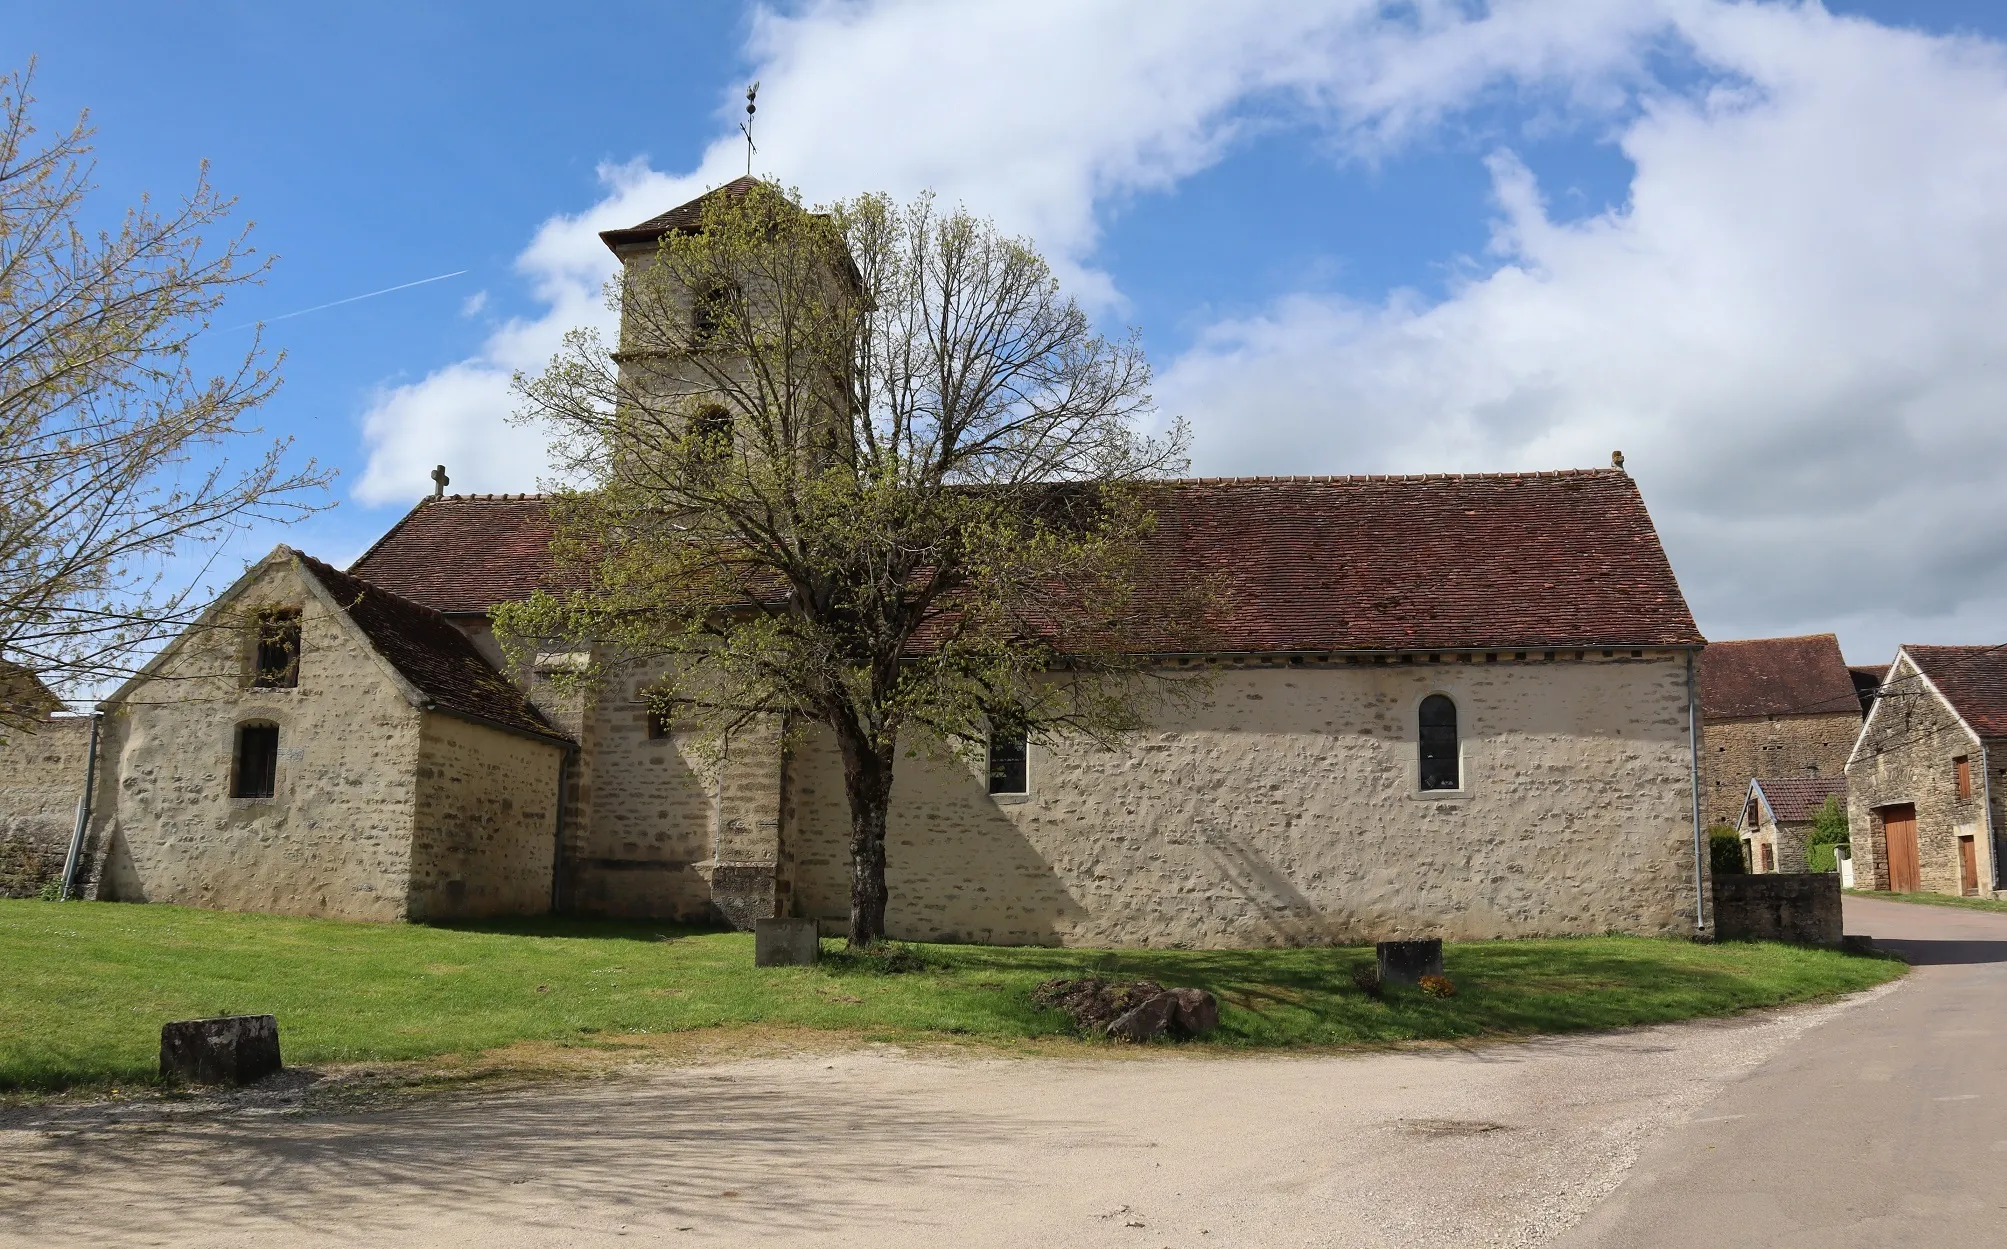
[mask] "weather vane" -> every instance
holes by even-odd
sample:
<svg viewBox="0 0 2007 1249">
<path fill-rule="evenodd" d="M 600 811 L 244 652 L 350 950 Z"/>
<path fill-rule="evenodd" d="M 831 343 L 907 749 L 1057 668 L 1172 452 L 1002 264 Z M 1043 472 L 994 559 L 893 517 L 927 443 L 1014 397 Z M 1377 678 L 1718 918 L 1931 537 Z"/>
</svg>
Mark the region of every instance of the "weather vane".
<svg viewBox="0 0 2007 1249">
<path fill-rule="evenodd" d="M 746 91 L 746 120 L 739 126 L 746 139 L 748 146 L 746 173 L 750 178 L 753 155 L 757 150 L 753 140 L 752 128 L 756 107 L 756 98 L 760 83 L 756 80 Z"/>
</svg>

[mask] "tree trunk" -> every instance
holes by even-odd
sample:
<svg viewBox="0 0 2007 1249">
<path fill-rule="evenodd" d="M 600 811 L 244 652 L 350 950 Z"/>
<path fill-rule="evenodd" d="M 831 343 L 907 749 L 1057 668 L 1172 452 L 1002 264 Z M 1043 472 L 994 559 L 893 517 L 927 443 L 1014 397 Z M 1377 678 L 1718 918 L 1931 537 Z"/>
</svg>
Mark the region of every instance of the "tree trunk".
<svg viewBox="0 0 2007 1249">
<path fill-rule="evenodd" d="M 851 815 L 852 898 L 848 942 L 853 949 L 883 939 L 888 893 L 885 876 L 886 860 L 885 841 L 895 747 L 887 742 L 874 749 L 869 743 L 842 740 L 846 789 Z"/>
</svg>

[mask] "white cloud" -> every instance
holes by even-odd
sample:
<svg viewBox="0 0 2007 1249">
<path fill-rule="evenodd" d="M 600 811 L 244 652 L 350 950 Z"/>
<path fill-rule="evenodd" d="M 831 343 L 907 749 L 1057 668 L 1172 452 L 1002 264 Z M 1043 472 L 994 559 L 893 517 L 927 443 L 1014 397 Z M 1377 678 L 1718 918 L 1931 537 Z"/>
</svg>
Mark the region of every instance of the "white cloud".
<svg viewBox="0 0 2007 1249">
<path fill-rule="evenodd" d="M 1499 210 L 1493 266 L 1432 306 L 1405 295 L 1373 307 L 1305 297 L 1285 298 L 1258 318 L 1218 325 L 1165 375 L 1163 390 L 1197 420 L 1206 471 L 1388 471 L 1589 465 L 1626 450 L 1705 630 L 1716 636 L 1840 627 L 1851 651 L 1875 658 L 1900 639 L 1999 638 L 2007 593 L 2007 493 L 1996 484 L 2007 448 L 2007 233 L 2007 59 L 1995 45 L 1891 30 L 1809 9 L 1691 4 L 1674 10 L 1678 31 L 1705 64 L 1732 82 L 1693 99 L 1659 91 L 1621 136 L 1636 173 L 1625 208 L 1565 225 L 1548 217 L 1531 174 L 1508 152 L 1491 161 Z"/>
<path fill-rule="evenodd" d="M 460 313 L 461 317 L 472 317 L 478 315 L 485 308 L 488 298 L 488 293 L 486 289 L 482 289 L 464 299 L 461 306 Z"/>
<path fill-rule="evenodd" d="M 761 85 L 756 171 L 775 173 L 814 202 L 879 189 L 903 197 L 930 188 L 1037 239 L 1074 292 L 1103 308 L 1120 302 L 1111 280 L 1092 267 L 1097 205 L 1135 192 L 1165 189 L 1211 163 L 1267 111 L 1324 118 L 1345 143 L 1365 152 L 1398 141 L 1503 72 L 1548 77 L 1585 99 L 1609 94 L 1611 80 L 1635 73 L 1637 6 L 1608 0 L 1543 0 L 1504 4 L 1478 24 L 1448 0 L 1422 0 L 1411 20 L 1387 20 L 1380 0 L 1100 0 L 1011 0 L 950 5 L 924 0 L 824 1 L 757 13 L 749 47 Z M 585 213 L 548 220 L 517 263 L 548 311 L 501 328 L 478 357 L 384 392 L 364 419 L 369 462 L 354 491 L 364 503 L 392 502 L 424 494 L 431 464 L 444 460 L 469 490 L 530 489 L 545 466 L 533 436 L 503 427 L 511 372 L 542 366 L 567 328 L 604 319 L 597 291 L 613 267 L 595 232 L 644 219 L 743 172 L 738 87 L 722 90 L 719 135 L 695 170 L 673 178 L 633 164 L 604 170 L 608 196 Z"/>
<path fill-rule="evenodd" d="M 1120 290 L 1095 268 L 1099 213 L 1125 196 L 1171 188 L 1265 125 L 1318 123 L 1338 157 L 1367 161 L 1430 134 L 1472 104 L 1511 98 L 1529 115 L 1615 126 L 1636 174 L 1623 208 L 1582 222 L 1553 219 L 1535 177 L 1507 150 L 1490 159 L 1499 216 L 1490 254 L 1461 260 L 1466 280 L 1440 301 L 1405 292 L 1375 306 L 1293 295 L 1256 317 L 1216 325 L 1163 375 L 1166 404 L 1196 418 L 1201 471 L 1483 469 L 1600 463 L 1617 446 L 1628 453 L 1705 629 L 1716 636 L 1840 626 L 1851 650 L 1872 655 L 1910 637 L 1996 636 L 2006 598 L 1999 490 L 2007 352 L 2007 72 L 1998 46 L 1835 19 L 1814 5 L 1683 0 L 1499 0 L 1477 15 L 1461 0 L 1251 0 L 1233 5 L 1159 0 L 997 0 L 993 3 L 817 0 L 756 16 L 748 50 L 762 84 L 757 163 L 818 200 L 878 188 L 903 196 L 928 186 L 1037 238 L 1075 290 L 1104 308 L 1120 308 Z M 442 460 L 465 490 L 530 489 L 543 464 L 535 432 L 504 426 L 509 373 L 541 366 L 567 327 L 605 320 L 598 287 L 612 267 L 595 231 L 644 219 L 742 171 L 738 87 L 722 85 L 717 139 L 694 171 L 672 177 L 635 164 L 605 169 L 606 196 L 587 212 L 546 221 L 518 262 L 546 311 L 500 327 L 478 357 L 385 392 L 367 419 L 370 460 L 356 494 L 370 502 L 416 497 Z M 1703 66 L 1712 87 L 1684 92 L 1653 79 L 1668 50 Z"/>
</svg>

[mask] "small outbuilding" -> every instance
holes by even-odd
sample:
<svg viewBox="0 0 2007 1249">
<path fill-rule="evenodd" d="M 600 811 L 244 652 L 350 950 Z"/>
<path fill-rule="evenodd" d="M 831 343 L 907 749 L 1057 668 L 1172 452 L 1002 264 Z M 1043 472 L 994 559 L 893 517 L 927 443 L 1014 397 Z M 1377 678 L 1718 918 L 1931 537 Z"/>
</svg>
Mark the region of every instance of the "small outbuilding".
<svg viewBox="0 0 2007 1249">
<path fill-rule="evenodd" d="M 560 827 L 561 775 L 572 743 L 441 614 L 281 545 L 244 575 L 192 626 L 103 704 L 102 745 L 90 837 L 97 898 L 359 919 L 429 919 L 540 913 L 549 910 Z"/>
<path fill-rule="evenodd" d="M 1806 873 L 1813 822 L 1830 799 L 1838 797 L 1844 805 L 1847 787 L 1845 776 L 1792 778 L 1752 779 L 1737 829 L 1751 873 Z"/>
</svg>

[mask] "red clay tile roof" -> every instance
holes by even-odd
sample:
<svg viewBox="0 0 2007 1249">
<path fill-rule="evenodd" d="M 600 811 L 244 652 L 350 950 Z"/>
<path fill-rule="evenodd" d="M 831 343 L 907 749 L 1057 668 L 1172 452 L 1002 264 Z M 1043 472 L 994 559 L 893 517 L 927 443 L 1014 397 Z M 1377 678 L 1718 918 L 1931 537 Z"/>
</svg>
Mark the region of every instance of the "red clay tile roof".
<svg viewBox="0 0 2007 1249">
<path fill-rule="evenodd" d="M 1224 652 L 1689 646 L 1702 641 L 1633 480 L 1619 470 L 1597 470 L 1521 474 L 1203 479 L 1165 483 L 1155 509 L 1158 521 L 1139 598 L 1178 601 L 1177 591 L 1199 579 L 1220 578 L 1227 604 L 1211 648 Z M 350 572 L 443 612 L 477 612 L 549 584 L 547 505 L 533 497 L 451 497 L 423 502 L 354 566 Z M 1169 649 L 1166 638 L 1136 637 L 1141 649 Z"/>
<path fill-rule="evenodd" d="M 296 552 L 299 563 L 317 579 L 370 640 L 371 645 L 440 710 L 547 737 L 563 738 L 529 702 L 520 689 L 508 681 L 479 652 L 469 639 L 440 613 Z"/>
<path fill-rule="evenodd" d="M 701 224 L 705 201 L 718 194 L 738 199 L 760 183 L 758 179 L 748 176 L 735 179 L 696 198 L 632 227 L 602 231 L 599 236 L 608 248 L 617 251 L 622 247 L 654 242 L 671 231 L 694 231 Z"/>
<path fill-rule="evenodd" d="M 448 614 L 485 613 L 499 602 L 527 599 L 538 588 L 549 588 L 550 562 L 548 551 L 553 532 L 548 501 L 537 495 L 458 495 L 422 501 L 349 568 L 349 573 L 403 597 Z"/>
<path fill-rule="evenodd" d="M 2007 736 L 2007 646 L 1929 646 L 1907 645 L 1901 648 L 1944 696 L 1964 721 L 1977 733 L 1986 737 Z"/>
<path fill-rule="evenodd" d="M 1711 642 L 1701 656 L 1699 688 L 1703 718 L 1709 721 L 1754 717 L 1859 712 L 1859 696 L 1834 634 L 1822 634 L 1797 637 Z"/>
<path fill-rule="evenodd" d="M 1847 783 L 1844 777 L 1824 778 L 1799 778 L 1756 779 L 1753 784 L 1758 787 L 1775 820 L 1781 822 L 1799 822 L 1812 820 L 1830 797 L 1838 796 L 1844 805 L 1846 798 Z"/>
</svg>

